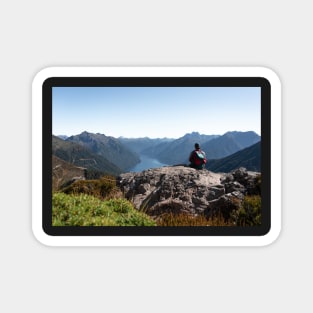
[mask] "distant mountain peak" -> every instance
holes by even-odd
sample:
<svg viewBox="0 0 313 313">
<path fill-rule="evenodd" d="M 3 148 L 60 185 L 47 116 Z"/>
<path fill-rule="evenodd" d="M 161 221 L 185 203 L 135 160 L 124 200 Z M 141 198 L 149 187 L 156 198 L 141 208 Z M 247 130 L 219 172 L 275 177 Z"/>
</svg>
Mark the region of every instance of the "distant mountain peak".
<svg viewBox="0 0 313 313">
<path fill-rule="evenodd" d="M 200 136 L 200 133 L 195 131 L 194 131 L 190 133 L 186 133 L 183 137 L 187 138 L 186 137 Z"/>
<path fill-rule="evenodd" d="M 55 136 L 63 140 L 65 140 L 69 137 L 66 135 L 59 135 Z"/>
<path fill-rule="evenodd" d="M 224 134 L 225 135 L 229 135 L 227 134 L 234 135 L 241 135 L 239 134 L 254 135 L 252 134 L 258 135 L 253 131 L 229 131 Z"/>
</svg>

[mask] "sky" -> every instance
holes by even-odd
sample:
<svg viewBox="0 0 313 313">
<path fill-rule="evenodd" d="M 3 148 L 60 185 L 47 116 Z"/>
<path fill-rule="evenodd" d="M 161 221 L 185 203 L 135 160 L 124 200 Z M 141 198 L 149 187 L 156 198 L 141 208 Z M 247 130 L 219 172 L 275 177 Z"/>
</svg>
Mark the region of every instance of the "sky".
<svg viewBox="0 0 313 313">
<path fill-rule="evenodd" d="M 178 138 L 195 131 L 207 135 L 222 135 L 228 131 L 253 131 L 261 135 L 261 87 L 255 87 L 53 87 L 52 96 L 52 126 L 54 135 L 77 135 L 84 131 L 105 134 L 106 136 L 134 138 L 144 137 L 157 138 Z"/>
</svg>

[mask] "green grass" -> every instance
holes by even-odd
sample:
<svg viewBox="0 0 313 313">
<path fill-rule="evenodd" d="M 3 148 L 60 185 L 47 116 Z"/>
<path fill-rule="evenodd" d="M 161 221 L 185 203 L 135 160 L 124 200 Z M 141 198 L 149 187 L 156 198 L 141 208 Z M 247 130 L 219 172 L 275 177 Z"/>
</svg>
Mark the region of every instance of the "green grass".
<svg viewBox="0 0 313 313">
<path fill-rule="evenodd" d="M 93 196 L 82 194 L 75 195 L 73 194 L 69 195 L 62 193 L 54 193 L 52 199 L 52 225 L 55 226 L 156 226 L 156 223 L 149 217 L 145 214 L 137 211 L 130 202 L 125 199 L 112 199 L 103 201 Z"/>
</svg>

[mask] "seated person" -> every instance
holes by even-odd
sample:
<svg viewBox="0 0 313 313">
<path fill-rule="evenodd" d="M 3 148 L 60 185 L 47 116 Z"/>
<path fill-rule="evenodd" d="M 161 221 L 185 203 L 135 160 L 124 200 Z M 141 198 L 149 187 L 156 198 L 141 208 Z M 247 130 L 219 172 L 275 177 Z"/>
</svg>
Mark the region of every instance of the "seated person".
<svg viewBox="0 0 313 313">
<path fill-rule="evenodd" d="M 197 143 L 195 143 L 195 150 L 192 151 L 189 157 L 190 164 L 189 166 L 196 169 L 203 169 L 205 166 L 206 160 L 206 156 L 205 152 L 200 149 L 200 145 Z"/>
</svg>

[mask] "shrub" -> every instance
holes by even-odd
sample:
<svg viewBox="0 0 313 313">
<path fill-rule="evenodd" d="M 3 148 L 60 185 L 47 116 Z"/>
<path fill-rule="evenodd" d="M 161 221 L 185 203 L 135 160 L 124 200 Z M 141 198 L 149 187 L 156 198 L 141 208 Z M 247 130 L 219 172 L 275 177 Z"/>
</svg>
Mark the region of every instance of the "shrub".
<svg viewBox="0 0 313 313">
<path fill-rule="evenodd" d="M 81 194 L 81 193 L 94 196 L 101 199 L 116 198 L 121 196 L 120 189 L 116 185 L 116 178 L 113 176 L 104 176 L 99 179 L 95 180 L 80 180 L 73 183 L 69 186 L 63 189 L 62 192 L 69 194 Z"/>
<path fill-rule="evenodd" d="M 253 196 L 246 196 L 243 201 L 241 206 L 237 211 L 233 211 L 232 217 L 233 217 L 237 226 L 250 226 L 261 225 L 261 198 L 258 194 Z"/>
</svg>

